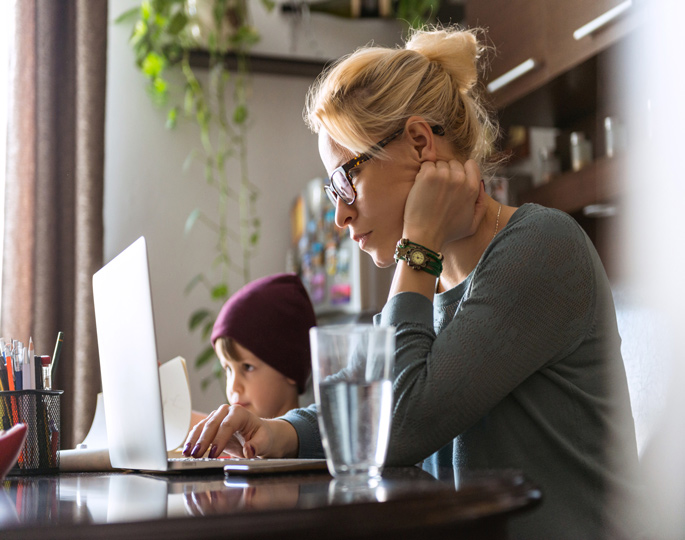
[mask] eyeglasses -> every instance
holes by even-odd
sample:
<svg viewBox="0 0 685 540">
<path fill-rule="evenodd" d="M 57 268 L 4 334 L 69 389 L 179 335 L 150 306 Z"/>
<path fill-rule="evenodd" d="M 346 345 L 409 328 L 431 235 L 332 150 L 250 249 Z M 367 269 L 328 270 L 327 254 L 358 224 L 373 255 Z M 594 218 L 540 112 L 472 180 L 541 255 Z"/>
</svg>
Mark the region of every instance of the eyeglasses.
<svg viewBox="0 0 685 540">
<path fill-rule="evenodd" d="M 349 172 L 374 156 L 367 153 L 361 153 L 333 171 L 328 184 L 323 187 L 330 201 L 336 207 L 338 198 L 348 205 L 352 205 L 356 199 L 357 193 Z M 382 140 L 370 149 L 377 152 L 388 144 L 403 132 L 404 126 L 398 130 Z M 440 126 L 431 126 L 432 132 L 437 135 L 444 135 L 444 129 Z"/>
</svg>

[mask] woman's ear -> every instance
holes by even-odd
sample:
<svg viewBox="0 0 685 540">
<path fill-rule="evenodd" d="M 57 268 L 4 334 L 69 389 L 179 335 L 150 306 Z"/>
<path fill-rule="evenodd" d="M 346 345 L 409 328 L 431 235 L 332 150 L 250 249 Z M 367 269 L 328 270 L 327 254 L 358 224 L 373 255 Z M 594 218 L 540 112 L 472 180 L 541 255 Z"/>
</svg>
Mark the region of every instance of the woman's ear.
<svg viewBox="0 0 685 540">
<path fill-rule="evenodd" d="M 435 137 L 429 124 L 421 116 L 412 116 L 405 122 L 405 132 L 409 142 L 412 146 L 414 152 L 417 158 L 421 162 L 431 161 L 433 162 L 437 160 L 437 153 Z"/>
</svg>

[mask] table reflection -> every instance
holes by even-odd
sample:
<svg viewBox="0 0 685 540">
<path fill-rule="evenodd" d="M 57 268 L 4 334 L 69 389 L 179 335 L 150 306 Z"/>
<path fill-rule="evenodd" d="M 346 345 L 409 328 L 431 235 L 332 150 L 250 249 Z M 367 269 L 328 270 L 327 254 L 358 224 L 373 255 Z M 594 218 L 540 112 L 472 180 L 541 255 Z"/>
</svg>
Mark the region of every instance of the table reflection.
<svg viewBox="0 0 685 540">
<path fill-rule="evenodd" d="M 434 496 L 447 493 L 456 497 L 454 481 L 439 480 L 418 468 L 404 468 L 399 471 L 387 470 L 380 480 L 371 481 L 348 478 L 331 478 L 327 473 L 318 473 L 248 477 L 218 475 L 214 473 L 190 476 L 154 475 L 127 473 L 100 474 L 92 473 L 55 475 L 50 477 L 8 477 L 3 483 L 0 492 L 0 531 L 26 525 L 94 524 L 136 522 L 169 518 L 194 517 L 260 511 L 299 509 L 386 502 L 390 500 L 412 499 L 423 494 Z M 481 481 L 477 492 L 491 497 L 495 492 Z M 516 485 L 516 481 L 508 480 L 507 490 Z M 460 485 L 460 493 L 469 494 L 469 490 Z"/>
</svg>

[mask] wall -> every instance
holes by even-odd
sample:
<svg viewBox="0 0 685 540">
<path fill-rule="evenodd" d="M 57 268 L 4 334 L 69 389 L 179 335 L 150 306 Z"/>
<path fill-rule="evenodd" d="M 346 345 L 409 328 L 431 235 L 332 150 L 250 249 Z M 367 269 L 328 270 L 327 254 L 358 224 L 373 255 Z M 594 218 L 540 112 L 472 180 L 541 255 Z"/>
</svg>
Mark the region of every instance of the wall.
<svg viewBox="0 0 685 540">
<path fill-rule="evenodd" d="M 111 25 L 109 30 L 107 88 L 104 226 L 105 262 L 109 260 L 141 235 L 147 236 L 159 358 L 162 362 L 181 354 L 191 363 L 203 346 L 198 336 L 187 331 L 187 320 L 192 310 L 206 305 L 206 296 L 199 289 L 186 297 L 183 289 L 194 275 L 210 267 L 214 256 L 211 236 L 198 225 L 188 237 L 184 236 L 184 224 L 190 212 L 198 206 L 210 215 L 215 209 L 214 191 L 205 185 L 201 168 L 197 165 L 184 172 L 183 165 L 191 149 L 198 146 L 198 133 L 193 125 L 181 123 L 175 131 L 165 130 L 165 111 L 153 107 L 146 94 L 143 76 L 135 69 L 133 54 L 127 43 L 131 25 Z M 305 93 L 313 80 L 301 77 L 254 75 L 252 86 L 248 165 L 251 178 L 261 191 L 257 209 L 263 221 L 262 239 L 254 263 L 252 279 L 284 270 L 289 237 L 289 204 L 309 179 L 325 174 L 318 156 L 316 137 L 309 132 L 302 120 Z M 299 56 L 335 57 L 375 38 L 380 43 L 392 43 L 399 35 L 399 25 L 386 21 L 366 21 L 355 23 L 353 32 L 349 22 L 321 16 L 314 20 L 302 36 L 307 36 L 307 42 L 297 41 L 294 49 Z M 281 54 L 293 50 L 289 40 L 290 29 L 284 16 L 277 13 L 267 14 L 260 6 L 255 12 L 255 25 L 268 37 L 260 47 L 260 53 Z M 203 393 L 200 388 L 201 373 L 191 367 L 190 374 L 194 408 L 210 411 L 225 399 L 216 383 Z M 137 4 L 137 0 L 109 0 L 110 20 Z M 122 351 L 126 350 L 126 336 L 122 336 Z"/>
</svg>

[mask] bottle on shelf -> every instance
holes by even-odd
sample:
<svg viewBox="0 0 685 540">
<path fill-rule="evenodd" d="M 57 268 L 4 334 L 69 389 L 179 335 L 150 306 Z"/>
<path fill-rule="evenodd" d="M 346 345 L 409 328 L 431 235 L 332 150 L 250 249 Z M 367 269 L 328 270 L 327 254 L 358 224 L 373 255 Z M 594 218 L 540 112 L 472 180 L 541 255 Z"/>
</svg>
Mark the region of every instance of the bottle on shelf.
<svg viewBox="0 0 685 540">
<path fill-rule="evenodd" d="M 592 160 L 592 143 L 586 137 L 584 133 L 580 132 L 572 132 L 570 136 L 570 144 L 571 162 L 572 170 L 576 172 L 589 164 Z"/>
<path fill-rule="evenodd" d="M 559 174 L 560 170 L 560 165 L 558 157 L 555 154 L 555 148 L 546 146 L 539 149 L 540 170 L 540 183 L 544 184 L 550 182 L 555 175 Z"/>
<path fill-rule="evenodd" d="M 284 13 L 291 13 L 300 14 L 306 12 L 326 14 L 346 18 L 387 18 L 393 16 L 392 4 L 392 0 L 307 0 L 301 0 L 288 2 L 281 4 L 281 11 Z"/>
</svg>

